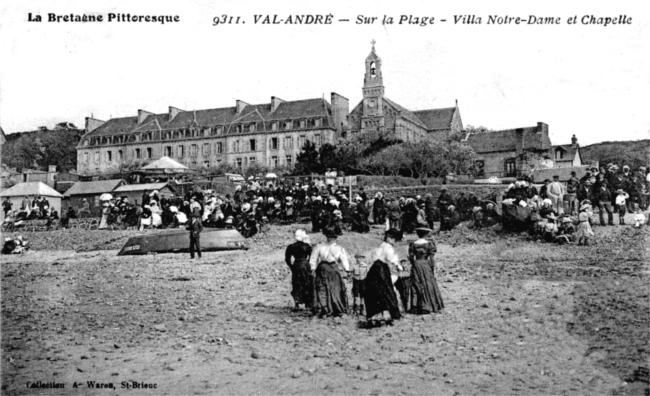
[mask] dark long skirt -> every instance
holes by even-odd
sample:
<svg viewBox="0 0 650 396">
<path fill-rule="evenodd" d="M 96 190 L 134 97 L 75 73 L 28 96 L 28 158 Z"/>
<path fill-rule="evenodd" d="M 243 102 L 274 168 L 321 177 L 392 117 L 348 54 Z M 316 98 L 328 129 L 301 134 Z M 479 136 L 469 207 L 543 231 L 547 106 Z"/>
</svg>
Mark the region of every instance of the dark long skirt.
<svg viewBox="0 0 650 396">
<path fill-rule="evenodd" d="M 295 261 L 291 269 L 292 275 L 292 289 L 291 294 L 296 304 L 305 304 L 306 308 L 311 308 L 313 301 L 313 283 L 309 261 L 306 259 Z"/>
<path fill-rule="evenodd" d="M 348 313 L 348 307 L 347 290 L 345 284 L 337 267 L 336 263 L 321 262 L 317 267 L 314 282 L 314 301 L 312 310 L 314 314 L 337 316 Z"/>
<path fill-rule="evenodd" d="M 365 301 L 366 315 L 368 319 L 385 311 L 389 311 L 392 319 L 400 319 L 401 315 L 399 309 L 398 300 L 392 283 L 390 270 L 387 264 L 377 259 L 369 270 L 365 282 Z"/>
<path fill-rule="evenodd" d="M 413 293 L 413 289 L 411 286 L 412 282 L 410 276 L 403 277 L 401 276 L 395 283 L 395 287 L 399 294 L 405 312 L 411 312 L 412 302 L 414 299 L 412 295 Z"/>
<path fill-rule="evenodd" d="M 444 308 L 444 304 L 434 274 L 434 272 L 429 260 L 415 260 L 411 269 L 411 281 L 412 295 L 411 308 L 414 313 L 421 314 L 434 313 L 438 312 Z"/>
</svg>

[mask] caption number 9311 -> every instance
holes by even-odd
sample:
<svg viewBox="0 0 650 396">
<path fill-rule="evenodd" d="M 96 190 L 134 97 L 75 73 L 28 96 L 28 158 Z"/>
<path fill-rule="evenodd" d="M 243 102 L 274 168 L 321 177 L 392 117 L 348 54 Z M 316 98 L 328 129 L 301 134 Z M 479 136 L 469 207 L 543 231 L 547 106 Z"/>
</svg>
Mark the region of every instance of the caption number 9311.
<svg viewBox="0 0 650 396">
<path fill-rule="evenodd" d="M 240 16 L 229 16 L 225 14 L 222 14 L 224 15 L 214 17 L 213 20 L 213 26 L 216 26 L 222 24 L 237 24 L 244 23 L 246 22 L 242 21 Z"/>
</svg>

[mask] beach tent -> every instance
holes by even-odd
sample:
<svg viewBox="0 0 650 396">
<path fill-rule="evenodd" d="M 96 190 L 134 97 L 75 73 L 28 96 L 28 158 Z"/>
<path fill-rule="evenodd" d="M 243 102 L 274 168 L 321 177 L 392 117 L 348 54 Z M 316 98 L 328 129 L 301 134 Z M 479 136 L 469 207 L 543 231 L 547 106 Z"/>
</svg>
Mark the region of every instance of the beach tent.
<svg viewBox="0 0 650 396">
<path fill-rule="evenodd" d="M 168 157 L 164 156 L 159 159 L 154 161 L 147 165 L 142 167 L 140 171 L 146 173 L 163 173 L 167 174 L 182 173 L 187 173 L 192 171 L 188 167 Z"/>
</svg>

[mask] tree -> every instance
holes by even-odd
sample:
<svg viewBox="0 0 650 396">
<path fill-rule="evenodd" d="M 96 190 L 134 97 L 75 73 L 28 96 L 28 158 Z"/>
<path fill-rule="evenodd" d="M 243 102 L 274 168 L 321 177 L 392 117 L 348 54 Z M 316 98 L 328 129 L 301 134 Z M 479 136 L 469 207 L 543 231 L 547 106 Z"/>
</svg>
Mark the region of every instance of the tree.
<svg viewBox="0 0 650 396">
<path fill-rule="evenodd" d="M 314 143 L 309 141 L 306 141 L 301 151 L 298 155 L 296 159 L 296 164 L 294 168 L 294 174 L 299 175 L 308 175 L 312 173 L 319 173 L 321 166 L 319 159 L 319 154 Z"/>
<path fill-rule="evenodd" d="M 452 142 L 449 146 L 446 155 L 447 173 L 453 173 L 457 175 L 461 175 L 469 174 L 473 172 L 476 159 L 476 153 L 471 146 L 456 142 Z"/>
<path fill-rule="evenodd" d="M 262 178 L 266 174 L 268 170 L 267 167 L 257 162 L 255 162 L 244 168 L 242 174 L 247 181 L 251 176 L 254 177 L 261 176 Z"/>
<path fill-rule="evenodd" d="M 463 132 L 472 134 L 476 133 L 480 133 L 493 132 L 493 130 L 484 126 L 481 126 L 475 127 L 471 125 L 467 125 L 464 130 Z"/>
</svg>

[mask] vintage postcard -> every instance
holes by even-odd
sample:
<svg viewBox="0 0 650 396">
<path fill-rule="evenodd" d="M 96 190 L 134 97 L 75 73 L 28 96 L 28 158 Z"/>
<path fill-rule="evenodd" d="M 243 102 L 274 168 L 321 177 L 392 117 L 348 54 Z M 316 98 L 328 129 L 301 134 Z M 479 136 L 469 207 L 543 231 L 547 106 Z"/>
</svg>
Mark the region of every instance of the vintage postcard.
<svg viewBox="0 0 650 396">
<path fill-rule="evenodd" d="M 55 394 L 147 394 L 462 395 L 647 394 L 650 330 L 648 288 L 650 193 L 650 56 L 650 18 L 644 1 L 407 1 L 149 1 L 11 0 L 0 3 L 0 191 L 2 232 L 1 281 L 1 393 L 9 395 Z"/>
</svg>

